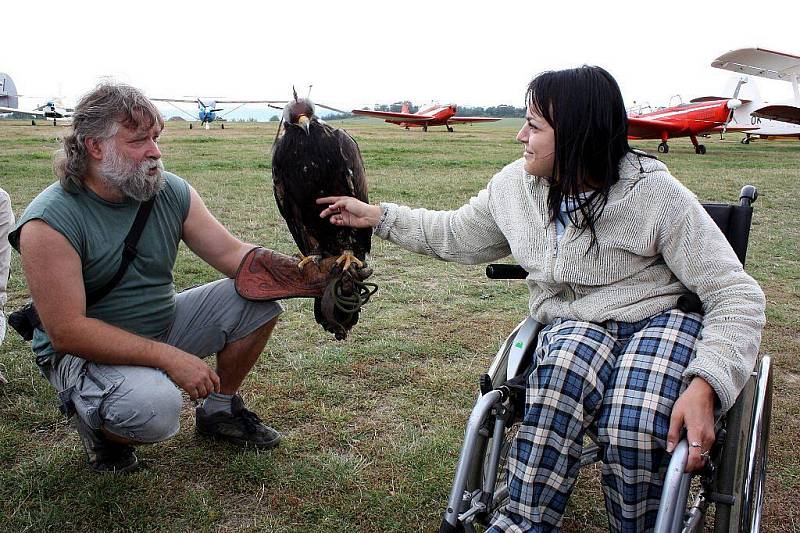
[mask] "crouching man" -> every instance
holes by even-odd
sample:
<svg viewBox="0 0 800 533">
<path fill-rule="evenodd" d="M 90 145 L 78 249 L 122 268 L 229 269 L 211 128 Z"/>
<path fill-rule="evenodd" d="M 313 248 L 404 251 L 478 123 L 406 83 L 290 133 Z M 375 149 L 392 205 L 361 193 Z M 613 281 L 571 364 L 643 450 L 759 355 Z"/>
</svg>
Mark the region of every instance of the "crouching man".
<svg viewBox="0 0 800 533">
<path fill-rule="evenodd" d="M 280 435 L 244 406 L 237 391 L 267 343 L 282 308 L 276 301 L 248 302 L 237 294 L 233 279 L 239 266 L 255 247 L 232 236 L 207 209 L 198 193 L 184 179 L 164 171 L 157 142 L 164 123 L 157 109 L 139 90 L 126 85 L 103 83 L 83 98 L 75 109 L 72 132 L 65 137 L 54 166 L 58 180 L 38 195 L 28 207 L 8 239 L 20 253 L 28 285 L 41 321 L 34 334 L 32 348 L 42 372 L 58 393 L 63 410 L 71 418 L 85 447 L 91 468 L 100 472 L 133 470 L 138 464 L 133 445 L 163 441 L 177 434 L 183 389 L 193 400 L 205 399 L 196 409 L 196 429 L 202 434 L 260 448 L 271 448 L 279 444 Z M 272 296 L 285 297 L 292 290 L 313 288 L 304 295 L 320 295 L 326 283 L 325 263 L 299 271 L 294 260 L 259 248 L 258 261 L 277 261 L 282 270 Z M 172 271 L 181 239 L 200 258 L 228 278 L 175 294 Z M 141 205 L 155 199 L 135 246 L 124 245 Z M 124 252 L 131 252 L 136 252 L 127 268 L 120 269 Z M 217 353 L 216 371 L 202 358 Z"/>
</svg>

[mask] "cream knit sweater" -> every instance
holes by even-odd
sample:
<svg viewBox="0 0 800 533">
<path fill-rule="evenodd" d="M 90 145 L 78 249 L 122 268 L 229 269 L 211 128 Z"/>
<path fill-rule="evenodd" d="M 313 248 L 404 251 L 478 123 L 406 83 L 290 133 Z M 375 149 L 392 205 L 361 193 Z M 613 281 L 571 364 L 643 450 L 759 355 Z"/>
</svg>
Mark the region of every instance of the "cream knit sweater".
<svg viewBox="0 0 800 533">
<path fill-rule="evenodd" d="M 696 355 L 683 377 L 700 376 L 715 389 L 724 412 L 731 407 L 754 367 L 765 319 L 765 298 L 758 284 L 745 271 L 722 233 L 692 193 L 678 182 L 660 161 L 630 153 L 620 163 L 620 181 L 612 187 L 607 205 L 595 226 L 600 253 L 586 252 L 590 242 L 589 230 L 582 232 L 569 222 L 560 241 L 547 213 L 547 182 L 524 172 L 522 158 L 506 166 L 469 203 L 454 211 L 435 211 L 381 203 L 384 215 L 374 234 L 409 250 L 449 261 L 471 264 L 493 261 L 511 255 L 528 273 L 530 314 L 544 324 L 557 317 L 600 323 L 607 320 L 636 322 L 674 307 L 679 296 L 690 290 L 699 295 L 705 309 L 702 336 L 696 345 Z"/>
</svg>

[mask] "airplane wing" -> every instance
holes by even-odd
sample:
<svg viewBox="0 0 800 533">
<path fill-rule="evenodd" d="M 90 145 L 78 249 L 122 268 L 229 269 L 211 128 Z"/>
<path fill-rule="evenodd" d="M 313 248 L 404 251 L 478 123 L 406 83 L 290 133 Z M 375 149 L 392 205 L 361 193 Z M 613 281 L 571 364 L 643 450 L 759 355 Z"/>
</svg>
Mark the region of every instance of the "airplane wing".
<svg viewBox="0 0 800 533">
<path fill-rule="evenodd" d="M 628 117 L 628 136 L 631 138 L 659 138 L 662 132 L 666 132 L 670 134 L 677 134 L 681 132 L 682 126 L 672 123 L 652 119 L 633 117 Z"/>
<path fill-rule="evenodd" d="M 226 103 L 249 104 L 285 104 L 289 102 L 286 100 L 241 100 L 219 99 L 213 99 L 217 103 Z M 196 103 L 196 99 L 191 101 Z"/>
<path fill-rule="evenodd" d="M 449 123 L 467 123 L 488 122 L 492 122 L 501 120 L 501 118 L 487 117 L 469 117 L 453 116 L 446 121 Z"/>
<path fill-rule="evenodd" d="M 168 98 L 151 98 L 149 99 L 153 101 L 168 102 L 191 103 L 197 103 L 197 99 L 190 99 Z"/>
<path fill-rule="evenodd" d="M 283 104 L 289 102 L 285 100 L 239 100 L 219 99 L 213 98 L 214 103 L 231 103 L 246 104 L 250 103 Z M 149 98 L 153 101 L 187 103 L 198 103 L 198 100 L 203 100 L 202 96 L 197 98 Z M 213 100 L 209 98 L 208 100 Z"/>
<path fill-rule="evenodd" d="M 0 113 L 16 113 L 34 115 L 40 116 L 44 116 L 46 114 L 42 111 L 32 110 L 27 110 L 15 108 L 5 107 L 0 106 Z"/>
<path fill-rule="evenodd" d="M 800 76 L 800 56 L 792 55 L 759 48 L 744 48 L 727 52 L 713 61 L 710 65 L 713 67 L 764 78 L 791 82 L 793 77 Z"/>
<path fill-rule="evenodd" d="M 773 120 L 796 124 L 800 124 L 800 107 L 785 104 L 781 105 L 776 104 L 774 105 L 768 105 L 757 110 L 751 113 L 752 116 Z"/>
<path fill-rule="evenodd" d="M 699 103 L 711 101 L 729 100 L 732 97 L 703 96 L 705 97 L 701 97 L 695 98 L 690 100 L 690 103 Z M 746 104 L 751 102 L 751 100 L 743 99 L 738 99 L 743 103 L 741 104 Z"/>
<path fill-rule="evenodd" d="M 413 123 L 422 123 L 430 121 L 434 117 L 428 116 L 411 114 L 409 113 L 360 110 L 355 109 L 351 112 L 356 115 L 360 115 L 381 118 L 388 120 L 392 120 Z"/>
</svg>

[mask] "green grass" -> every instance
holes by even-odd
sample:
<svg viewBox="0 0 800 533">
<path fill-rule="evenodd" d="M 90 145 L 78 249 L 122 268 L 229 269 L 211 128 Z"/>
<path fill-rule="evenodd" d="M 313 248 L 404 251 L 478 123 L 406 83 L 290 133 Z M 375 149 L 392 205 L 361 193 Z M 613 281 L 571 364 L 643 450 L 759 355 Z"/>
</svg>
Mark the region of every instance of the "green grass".
<svg viewBox="0 0 800 533">
<path fill-rule="evenodd" d="M 99 477 L 88 472 L 80 443 L 56 409 L 55 395 L 36 370 L 28 345 L 10 333 L 0 355 L 0 368 L 11 382 L 0 389 L 0 530 L 269 531 L 430 531 L 438 529 L 460 447 L 464 425 L 476 395 L 478 375 L 486 369 L 502 339 L 527 312 L 526 291 L 521 283 L 486 280 L 481 266 L 463 267 L 413 255 L 376 239 L 371 263 L 380 288 L 346 342 L 336 342 L 314 322 L 309 301 L 290 301 L 270 343 L 241 390 L 247 403 L 284 434 L 284 444 L 274 452 L 246 452 L 195 437 L 191 405 L 187 400 L 180 433 L 171 441 L 138 449 L 144 469 L 126 477 Z M 740 187 L 749 182 L 759 187 L 747 268 L 763 286 L 768 298 L 768 319 L 761 350 L 773 356 L 777 369 L 764 530 L 787 531 L 800 524 L 800 474 L 796 450 L 800 424 L 800 227 L 796 223 L 800 194 L 800 142 L 757 142 L 745 147 L 731 134 L 727 140 L 707 139 L 708 154 L 696 156 L 687 139 L 672 140 L 670 153 L 661 156 L 675 175 L 704 201 L 737 201 Z M 438 209 L 458 208 L 480 189 L 494 173 L 522 153 L 514 138 L 519 120 L 457 128 L 456 133 L 410 131 L 373 121 L 350 120 L 340 124 L 356 138 L 364 155 L 372 202 L 392 201 Z M 219 219 L 239 237 L 291 254 L 296 249 L 271 197 L 270 151 L 277 124 L 231 124 L 224 130 L 188 130 L 184 124 L 169 122 L 161 143 L 167 168 L 190 181 Z M 0 185 L 10 193 L 18 217 L 32 198 L 52 181 L 51 156 L 65 128 L 0 121 Z M 587 470 L 574 495 L 565 524 L 565 531 L 603 531 L 606 527 L 596 468 Z M 179 290 L 219 277 L 183 247 L 176 266 L 175 281 Z M 28 295 L 18 259 L 13 257 L 9 309 L 21 304 Z M 636 143 L 654 154 L 657 141 Z"/>
</svg>

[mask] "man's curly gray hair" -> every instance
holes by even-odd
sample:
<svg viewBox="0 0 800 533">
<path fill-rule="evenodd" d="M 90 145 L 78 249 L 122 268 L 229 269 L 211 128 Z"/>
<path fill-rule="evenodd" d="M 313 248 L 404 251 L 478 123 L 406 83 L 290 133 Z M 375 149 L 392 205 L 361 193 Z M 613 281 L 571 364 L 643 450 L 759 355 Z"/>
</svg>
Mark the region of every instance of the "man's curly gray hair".
<svg viewBox="0 0 800 533">
<path fill-rule="evenodd" d="M 131 129 L 149 128 L 157 123 L 162 129 L 164 125 L 163 119 L 155 106 L 141 91 L 127 84 L 107 82 L 103 82 L 90 92 L 83 96 L 75 109 L 72 120 L 72 132 L 63 138 L 61 148 L 56 153 L 54 159 L 54 171 L 62 187 L 67 191 L 74 192 L 83 187 L 83 182 L 88 164 L 88 156 L 85 141 L 88 137 L 102 142 L 114 136 L 121 125 Z"/>
</svg>

